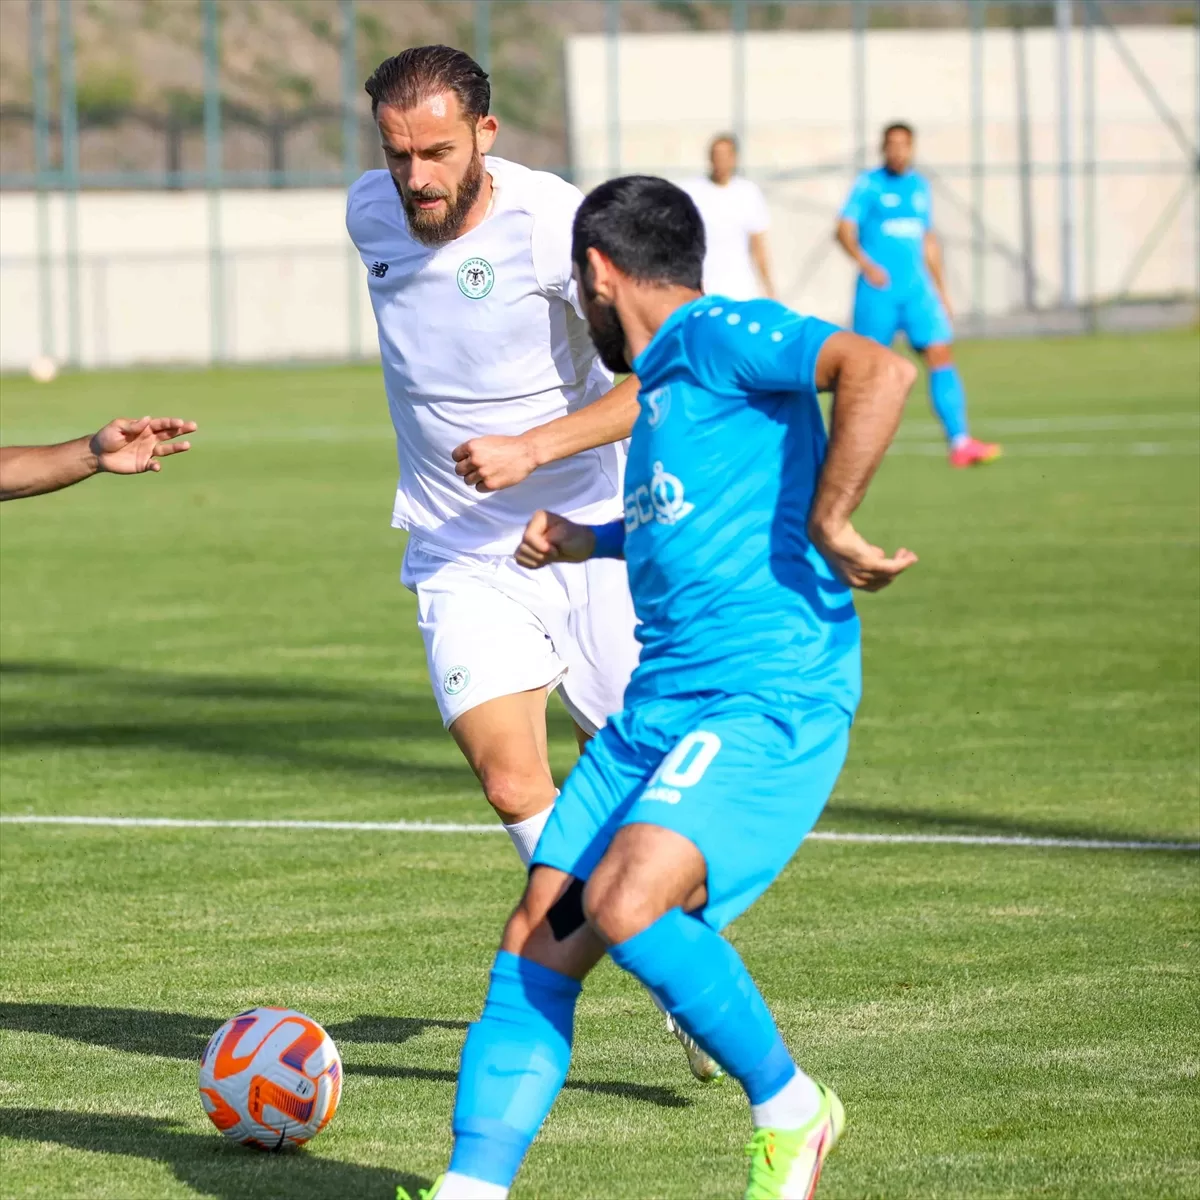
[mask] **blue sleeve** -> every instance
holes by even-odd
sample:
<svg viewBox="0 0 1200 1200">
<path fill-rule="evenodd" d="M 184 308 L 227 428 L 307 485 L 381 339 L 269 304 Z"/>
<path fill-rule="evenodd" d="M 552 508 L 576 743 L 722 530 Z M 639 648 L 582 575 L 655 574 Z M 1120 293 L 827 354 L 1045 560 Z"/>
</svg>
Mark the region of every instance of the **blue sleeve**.
<svg viewBox="0 0 1200 1200">
<path fill-rule="evenodd" d="M 932 229 L 932 219 L 933 203 L 932 190 L 927 180 L 922 177 L 921 183 L 925 201 L 925 205 L 922 213 L 922 217 L 925 228 L 928 231 Z"/>
<path fill-rule="evenodd" d="M 872 176 L 870 172 L 862 172 L 857 178 L 851 191 L 839 215 L 841 219 L 848 220 L 860 224 L 873 199 L 874 187 Z"/>
</svg>

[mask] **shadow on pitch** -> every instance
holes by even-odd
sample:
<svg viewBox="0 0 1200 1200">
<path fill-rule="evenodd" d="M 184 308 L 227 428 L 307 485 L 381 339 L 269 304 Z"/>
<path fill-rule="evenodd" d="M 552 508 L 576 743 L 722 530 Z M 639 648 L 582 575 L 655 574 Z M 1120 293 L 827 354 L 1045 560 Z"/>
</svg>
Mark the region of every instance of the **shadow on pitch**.
<svg viewBox="0 0 1200 1200">
<path fill-rule="evenodd" d="M 221 1022 L 221 1018 L 148 1010 L 91 1006 L 0 1002 L 0 1029 L 47 1034 L 87 1044 L 102 1046 L 119 1051 L 198 1061 L 209 1038 Z M 465 1021 L 373 1015 L 361 1015 L 349 1021 L 324 1026 L 340 1049 L 349 1044 L 375 1044 L 400 1045 L 430 1028 L 466 1030 Z M 348 1064 L 348 1073 L 361 1073 L 361 1069 Z"/>
<path fill-rule="evenodd" d="M 375 779 L 392 786 L 401 775 L 407 784 L 474 788 L 471 770 L 447 749 L 447 764 L 403 757 L 404 746 L 420 743 L 449 747 L 432 696 L 332 680 L 262 678 L 148 671 L 48 661 L 0 661 L 0 677 L 59 679 L 78 682 L 72 706 L 60 711 L 53 699 L 39 698 L 30 706 L 7 704 L 0 743 L 10 749 L 130 748 L 204 754 L 305 772 L 328 771 Z M 1173 839 L 1177 834 L 1104 828 L 1095 824 L 913 806 L 880 808 L 835 795 L 822 818 L 822 829 L 845 817 L 885 832 L 925 832 L 1119 840 L 1135 837 Z M 557 704 L 548 710 L 552 738 L 571 738 L 570 725 Z M 71 720 L 85 698 L 88 721 Z M 377 753 L 344 749 L 367 744 L 380 747 Z"/>
<path fill-rule="evenodd" d="M 161 1118 L 17 1108 L 0 1108 L 0 1134 L 9 1138 L 53 1144 L 96 1153 L 125 1155 L 167 1164 L 180 1182 L 199 1194 L 225 1200 L 326 1200 L 330 1197 L 353 1197 L 365 1200 L 392 1200 L 401 1184 L 413 1195 L 431 1182 L 428 1178 L 325 1158 L 305 1149 L 272 1155 L 238 1146 L 217 1135 L 191 1133 Z"/>
<path fill-rule="evenodd" d="M 149 749 L 207 755 L 298 770 L 349 773 L 394 783 L 399 773 L 410 783 L 461 787 L 473 781 L 469 768 L 452 760 L 445 764 L 404 756 L 404 746 L 419 743 L 448 744 L 432 695 L 406 694 L 404 690 L 300 679 L 274 680 L 226 675 L 200 675 L 36 661 L 0 662 L 0 674 L 7 680 L 38 678 L 71 682 L 71 704 L 61 707 L 57 696 L 37 697 L 28 705 L 7 704 L 0 741 L 7 749 Z"/>
<path fill-rule="evenodd" d="M 568 1090 L 603 1096 L 612 1096 L 666 1108 L 686 1108 L 691 1106 L 691 1101 L 671 1088 L 618 1081 L 590 1081 L 568 1078 L 564 1086 Z M 454 1072 L 443 1069 L 370 1064 L 347 1067 L 348 1074 L 454 1084 L 458 1078 Z"/>
<path fill-rule="evenodd" d="M 1154 839 L 1159 835 L 1126 829 L 1112 830 L 1091 824 L 1048 821 L 1026 816 L 1011 818 L 984 813 L 950 812 L 913 807 L 897 808 L 872 806 L 840 800 L 835 796 L 825 809 L 817 829 L 838 828 L 838 817 L 844 817 L 859 822 L 870 822 L 868 832 L 957 834 L 964 835 L 1043 837 L 1071 839 L 1091 839 L 1120 841 L 1143 838 Z M 1167 833 L 1161 839 L 1168 841 L 1181 839 L 1178 833 Z"/>
<path fill-rule="evenodd" d="M 220 1024 L 220 1018 L 148 1010 L 75 1005 L 0 1002 L 0 1029 L 46 1034 L 119 1051 L 198 1061 L 209 1037 Z M 344 1054 L 348 1044 L 400 1045 L 430 1029 L 466 1030 L 467 1021 L 362 1014 L 349 1021 L 324 1026 Z M 691 1102 L 668 1087 L 617 1081 L 588 1081 L 569 1079 L 566 1085 L 569 1089 L 600 1095 L 609 1095 L 666 1108 L 686 1108 Z M 347 1077 L 368 1076 L 454 1084 L 456 1073 L 446 1069 L 357 1063 L 346 1062 Z"/>
</svg>

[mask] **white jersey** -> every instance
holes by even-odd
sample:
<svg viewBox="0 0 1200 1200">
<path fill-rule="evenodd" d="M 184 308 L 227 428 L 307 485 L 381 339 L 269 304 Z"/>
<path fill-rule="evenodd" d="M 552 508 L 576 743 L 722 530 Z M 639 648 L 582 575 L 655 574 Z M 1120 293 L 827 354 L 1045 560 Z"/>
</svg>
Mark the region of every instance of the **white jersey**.
<svg viewBox="0 0 1200 1200">
<path fill-rule="evenodd" d="M 735 175 L 722 187 L 706 177 L 686 181 L 682 185 L 696 204 L 704 223 L 707 247 L 703 270 L 705 291 L 739 300 L 753 299 L 761 295 L 759 280 L 750 253 L 749 240 L 752 235 L 765 232 L 770 225 L 766 202 L 759 187 L 748 179 Z"/>
<path fill-rule="evenodd" d="M 612 387 L 612 377 L 597 360 L 572 277 L 571 242 L 573 217 L 583 194 L 561 178 L 494 157 L 484 159 L 495 189 L 492 209 L 479 226 L 443 246 L 429 247 L 410 236 L 400 198 L 388 170 L 367 171 L 349 190 L 346 226 L 365 264 L 377 324 L 386 391 L 397 438 L 400 473 L 392 524 L 445 551 L 507 556 L 515 550 L 530 514 L 543 507 L 585 523 L 603 523 L 620 517 L 624 447 L 607 445 L 546 465 L 512 488 L 481 495 L 455 474 L 452 449 L 475 436 L 519 434 L 589 404 Z"/>
</svg>

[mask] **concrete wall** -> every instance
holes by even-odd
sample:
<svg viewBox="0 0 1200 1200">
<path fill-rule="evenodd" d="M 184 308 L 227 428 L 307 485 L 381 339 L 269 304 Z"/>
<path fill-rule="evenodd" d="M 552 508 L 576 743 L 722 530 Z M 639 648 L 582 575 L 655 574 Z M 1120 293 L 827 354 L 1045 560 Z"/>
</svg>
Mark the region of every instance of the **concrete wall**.
<svg viewBox="0 0 1200 1200">
<path fill-rule="evenodd" d="M 212 201 L 204 192 L 85 192 L 77 197 L 78 265 L 73 282 L 66 260 L 66 198 L 57 194 L 46 197 L 51 267 L 49 272 L 54 355 L 61 360 L 67 356 L 73 296 L 77 315 L 80 362 L 87 367 L 139 362 L 205 362 L 217 357 L 243 362 L 288 358 L 340 358 L 378 353 L 362 265 L 350 245 L 344 229 L 344 193 L 339 189 L 223 192 L 216 200 L 220 261 L 214 266 Z M 4 193 L 0 198 L 0 369 L 23 368 L 41 349 L 41 286 L 37 249 L 38 199 L 31 193 Z"/>
<path fill-rule="evenodd" d="M 984 164 L 982 215 L 988 247 L 979 272 L 971 252 L 971 36 L 965 31 L 871 31 L 864 39 L 863 94 L 855 99 L 854 37 L 845 32 L 747 34 L 744 38 L 744 161 L 748 173 L 763 185 L 772 210 L 774 251 L 784 300 L 839 321 L 847 315 L 853 272 L 829 240 L 834 218 L 854 175 L 856 103 L 863 105 L 868 165 L 875 165 L 879 129 L 890 120 L 908 120 L 918 128 L 921 164 L 935 177 L 935 219 L 948 244 L 948 267 L 958 308 L 967 309 L 978 294 L 985 312 L 1004 313 L 1023 306 L 1015 32 L 996 28 L 981 33 Z M 1088 104 L 1083 81 L 1088 34 L 1076 30 L 1071 45 L 1074 162 L 1076 295 L 1109 298 L 1122 289 L 1141 247 L 1182 188 L 1185 198 L 1167 218 L 1163 236 L 1131 283 L 1134 295 L 1194 292 L 1198 289 L 1197 192 L 1187 184 L 1195 168 L 1103 31 L 1094 32 L 1094 141 L 1099 172 L 1094 193 L 1094 235 L 1084 226 L 1089 193 L 1084 170 Z M 567 47 L 571 145 L 580 184 L 586 188 L 620 168 L 678 176 L 701 171 L 711 134 L 734 127 L 735 39 L 722 34 L 628 35 L 617 44 L 615 110 L 609 110 L 610 46 L 602 36 L 573 37 Z M 1061 291 L 1057 41 L 1054 29 L 1024 32 L 1030 139 L 1033 261 L 1039 305 L 1057 304 Z M 1193 28 L 1124 28 L 1120 36 L 1194 146 L 1197 139 L 1197 34 Z M 620 159 L 612 161 L 610 118 L 616 112 Z"/>
</svg>

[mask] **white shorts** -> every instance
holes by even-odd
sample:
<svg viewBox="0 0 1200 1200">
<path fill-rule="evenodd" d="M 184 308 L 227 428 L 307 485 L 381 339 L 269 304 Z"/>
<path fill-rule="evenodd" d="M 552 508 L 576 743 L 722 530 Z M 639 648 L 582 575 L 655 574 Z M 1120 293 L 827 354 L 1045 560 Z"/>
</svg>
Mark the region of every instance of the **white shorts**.
<svg viewBox="0 0 1200 1200">
<path fill-rule="evenodd" d="M 559 687 L 566 710 L 587 733 L 595 733 L 623 704 L 623 696 L 640 651 L 633 634 L 636 622 L 623 561 L 599 558 L 583 564 L 556 564 L 533 572 L 519 567 L 512 558 L 454 554 L 410 538 L 401 573 L 402 583 L 417 595 L 419 620 L 432 686 L 446 727 L 471 708 L 498 697 L 544 687 Z"/>
</svg>

